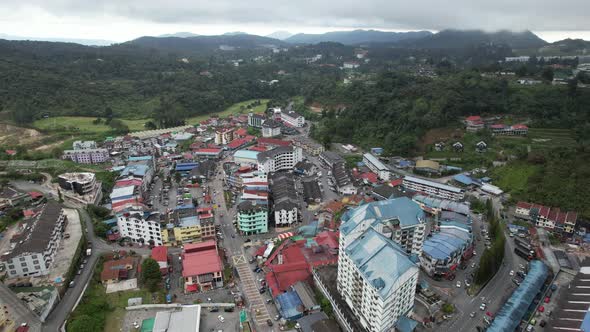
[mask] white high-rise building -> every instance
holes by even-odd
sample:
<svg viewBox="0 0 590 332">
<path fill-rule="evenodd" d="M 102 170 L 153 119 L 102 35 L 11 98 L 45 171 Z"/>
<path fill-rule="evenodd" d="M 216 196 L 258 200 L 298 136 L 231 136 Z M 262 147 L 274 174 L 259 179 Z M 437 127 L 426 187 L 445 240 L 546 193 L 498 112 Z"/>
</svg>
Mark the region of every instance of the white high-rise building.
<svg viewBox="0 0 590 332">
<path fill-rule="evenodd" d="M 398 244 L 387 238 L 371 227 L 370 227 L 345 247 L 340 247 L 337 283 L 338 290 L 362 326 L 369 331 L 391 331 L 400 317 L 408 314 L 413 308 L 419 269 L 408 257 L 405 252 Z"/>
<path fill-rule="evenodd" d="M 282 146 L 268 151 L 262 152 L 257 155 L 258 167 L 258 171 L 264 173 L 271 173 L 283 170 L 292 170 L 297 163 L 303 160 L 302 150 L 300 147 L 288 146 Z"/>
<path fill-rule="evenodd" d="M 163 245 L 160 224 L 160 214 L 156 212 L 132 211 L 134 212 L 126 212 L 119 215 L 118 214 L 117 223 L 121 236 L 130 238 L 134 242 L 149 245 L 151 240 L 155 246 Z"/>
</svg>

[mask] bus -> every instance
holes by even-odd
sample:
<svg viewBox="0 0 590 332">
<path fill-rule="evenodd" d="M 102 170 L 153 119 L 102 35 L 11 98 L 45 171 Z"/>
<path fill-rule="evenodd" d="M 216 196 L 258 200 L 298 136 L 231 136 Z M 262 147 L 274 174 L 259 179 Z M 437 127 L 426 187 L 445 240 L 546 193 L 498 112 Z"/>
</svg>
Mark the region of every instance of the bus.
<svg viewBox="0 0 590 332">
<path fill-rule="evenodd" d="M 522 248 L 518 246 L 516 246 L 514 250 L 515 254 L 527 260 L 528 261 L 532 260 L 534 258 L 534 254 L 532 252 Z"/>
<path fill-rule="evenodd" d="M 527 242 L 526 241 L 519 238 L 514 238 L 514 242 L 517 247 L 520 247 L 530 252 L 531 251 L 533 250 L 532 246 Z"/>
</svg>

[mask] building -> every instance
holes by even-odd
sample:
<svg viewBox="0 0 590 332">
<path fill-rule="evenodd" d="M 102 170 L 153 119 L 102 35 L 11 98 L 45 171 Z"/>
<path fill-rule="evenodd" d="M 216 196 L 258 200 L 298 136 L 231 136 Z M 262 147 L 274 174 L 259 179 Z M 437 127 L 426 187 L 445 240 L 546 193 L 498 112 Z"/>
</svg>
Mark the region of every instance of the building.
<svg viewBox="0 0 590 332">
<path fill-rule="evenodd" d="M 0 210 L 5 208 L 18 206 L 30 200 L 32 198 L 26 193 L 21 192 L 11 187 L 5 186 L 0 192 Z"/>
<path fill-rule="evenodd" d="M 501 124 L 492 124 L 494 125 L 490 125 L 490 129 L 494 135 L 517 136 L 526 136 L 528 133 L 528 128 L 526 125 L 522 124 L 518 124 L 510 126 L 505 125 Z"/>
<path fill-rule="evenodd" d="M 165 246 L 154 246 L 156 247 L 152 248 L 151 254 L 151 258 L 155 260 L 159 264 L 161 273 L 165 276 L 168 272 L 169 265 L 168 262 L 168 248 Z"/>
<path fill-rule="evenodd" d="M 573 234 L 577 223 L 577 212 L 573 211 L 562 211 L 558 208 L 553 208 L 537 204 L 533 204 L 525 202 L 518 202 L 516 206 L 515 214 L 518 218 L 529 220 L 537 226 L 565 235 L 569 236 Z"/>
<path fill-rule="evenodd" d="M 516 56 L 512 57 L 505 57 L 505 62 L 527 62 L 530 60 L 530 56 Z"/>
<path fill-rule="evenodd" d="M 353 178 L 350 172 L 346 167 L 345 162 L 337 162 L 332 164 L 332 176 L 334 179 L 335 186 L 339 194 L 344 195 L 351 195 L 356 194 L 357 190 L 356 186 L 354 184 Z"/>
<path fill-rule="evenodd" d="M 109 153 L 107 149 L 101 148 L 96 149 L 70 150 L 64 150 L 62 157 L 61 159 L 70 160 L 76 163 L 87 164 L 93 164 L 102 163 L 106 162 L 109 158 Z"/>
<path fill-rule="evenodd" d="M 72 145 L 73 149 L 76 150 L 95 149 L 97 148 L 97 145 L 95 141 L 74 141 Z"/>
<path fill-rule="evenodd" d="M 464 199 L 464 190 L 459 188 L 432 181 L 414 177 L 410 176 L 405 176 L 403 180 L 403 186 L 407 189 L 433 196 L 445 199 L 457 201 Z"/>
<path fill-rule="evenodd" d="M 302 148 L 291 146 L 285 146 L 283 147 L 278 147 L 274 149 L 259 153 L 257 156 L 258 171 L 265 173 L 271 173 L 283 170 L 292 170 L 297 163 L 303 160 Z"/>
<path fill-rule="evenodd" d="M 319 154 L 319 160 L 323 162 L 325 164 L 330 168 L 332 168 L 335 164 L 340 163 L 345 163 L 345 160 L 338 154 L 332 151 L 325 151 Z"/>
<path fill-rule="evenodd" d="M 466 130 L 469 132 L 475 132 L 484 129 L 485 125 L 484 121 L 482 120 L 481 116 L 470 116 L 465 119 Z"/>
<path fill-rule="evenodd" d="M 301 115 L 291 110 L 291 107 L 287 107 L 286 111 L 282 111 L 280 115 L 283 122 L 293 127 L 302 128 L 305 124 L 305 118 Z"/>
<path fill-rule="evenodd" d="M 304 178 L 301 182 L 303 187 L 303 194 L 305 201 L 309 204 L 317 204 L 321 202 L 322 198 L 322 192 L 319 185 L 317 178 L 313 177 Z"/>
<path fill-rule="evenodd" d="M 294 180 L 291 174 L 276 173 L 272 176 L 270 182 L 271 193 L 272 191 L 274 219 L 276 227 L 287 227 L 298 221 L 300 217 L 300 207 Z"/>
<path fill-rule="evenodd" d="M 251 112 L 249 113 L 248 114 L 248 126 L 256 128 L 262 128 L 262 125 L 265 120 L 265 119 L 264 115 L 260 114 L 255 114 Z"/>
<path fill-rule="evenodd" d="M 268 119 L 263 122 L 261 126 L 262 130 L 262 136 L 266 138 L 270 138 L 278 136 L 282 135 L 281 134 L 281 123 L 275 120 L 271 119 Z"/>
<path fill-rule="evenodd" d="M 215 141 L 214 139 L 215 144 L 220 145 L 226 145 L 230 142 L 234 140 L 234 129 L 232 128 L 220 128 L 215 131 Z"/>
<path fill-rule="evenodd" d="M 128 238 L 135 243 L 148 244 L 159 246 L 163 244 L 160 225 L 160 216 L 159 212 L 153 212 L 134 211 L 130 212 L 126 212 L 117 216 L 117 225 L 122 238 Z"/>
<path fill-rule="evenodd" d="M 103 285 L 106 285 L 116 283 L 122 280 L 126 280 L 129 276 L 129 272 L 135 268 L 135 261 L 133 257 L 128 256 L 123 258 L 115 260 L 110 260 L 103 263 L 103 268 L 101 272 L 100 278 Z"/>
<path fill-rule="evenodd" d="M 371 227 L 362 232 L 358 237 L 344 247 L 340 246 L 337 282 L 337 289 L 362 326 L 368 331 L 391 331 L 400 317 L 404 316 L 412 310 L 419 271 L 418 267 L 410 260 L 403 249 L 398 244 L 387 238 Z"/>
<path fill-rule="evenodd" d="M 323 145 L 320 144 L 307 137 L 302 136 L 298 136 L 298 137 L 293 138 L 292 143 L 293 141 L 293 145 L 301 148 L 309 154 L 315 156 L 317 156 L 321 154 L 325 150 Z"/>
<path fill-rule="evenodd" d="M 342 223 L 340 229 L 340 248 L 344 248 L 350 243 L 363 234 L 367 228 L 373 228 L 388 238 L 399 244 L 407 253 L 420 254 L 422 250 L 423 243 L 425 238 L 425 215 L 418 204 L 406 197 L 399 198 L 367 203 L 353 209 L 349 210 L 341 217 Z"/>
<path fill-rule="evenodd" d="M 223 265 L 219 256 L 217 245 L 214 239 L 200 243 L 192 244 L 186 244 L 182 253 L 183 260 L 182 264 L 183 268 L 182 274 L 185 281 L 185 292 L 205 291 L 217 288 L 223 287 Z"/>
<path fill-rule="evenodd" d="M 237 226 L 241 234 L 246 235 L 259 234 L 268 232 L 268 205 L 259 203 L 254 200 L 246 200 L 238 204 L 236 216 Z"/>
<path fill-rule="evenodd" d="M 10 251 L 3 254 L 0 258 L 4 264 L 8 278 L 47 275 L 51 267 L 62 237 L 62 233 L 67 222 L 67 218 L 63 212 L 61 205 L 54 201 L 49 201 L 37 216 L 25 225 L 23 233 L 14 236 L 12 240 L 16 240 L 14 248 Z"/>
<path fill-rule="evenodd" d="M 193 155 L 197 157 L 211 159 L 219 159 L 222 153 L 222 149 L 216 148 L 201 148 L 193 150 Z"/>
<path fill-rule="evenodd" d="M 470 208 L 468 204 L 450 200 L 448 200 L 417 194 L 412 197 L 412 200 L 416 202 L 420 206 L 422 210 L 433 215 L 438 215 L 445 211 L 450 211 L 461 214 L 467 217 L 470 213 Z"/>
<path fill-rule="evenodd" d="M 83 172 L 81 173 L 65 173 L 58 176 L 58 183 L 61 189 L 65 199 L 69 199 L 84 204 L 97 204 L 102 197 L 102 183 L 96 181 L 95 173 Z"/>
<path fill-rule="evenodd" d="M 258 161 L 258 155 L 261 153 L 257 151 L 247 150 L 239 150 L 234 153 L 233 158 L 234 162 L 240 165 L 245 166 L 253 165 L 257 165 Z"/>
<path fill-rule="evenodd" d="M 391 172 L 389 167 L 383 163 L 376 157 L 369 153 L 365 153 L 363 156 L 363 163 L 382 180 L 386 181 L 390 180 L 391 176 Z"/>
<path fill-rule="evenodd" d="M 150 320 L 144 320 L 142 324 L 141 332 L 148 332 L 146 331 L 155 332 L 196 332 L 200 331 L 201 305 L 182 305 L 184 306 L 173 308 L 175 309 L 164 311 L 158 311 L 155 317 Z M 148 326 L 151 325 L 152 329 L 144 328 L 144 325 Z"/>
<path fill-rule="evenodd" d="M 355 69 L 359 67 L 361 65 L 358 62 L 354 61 L 343 62 L 343 68 L 346 69 Z"/>
</svg>

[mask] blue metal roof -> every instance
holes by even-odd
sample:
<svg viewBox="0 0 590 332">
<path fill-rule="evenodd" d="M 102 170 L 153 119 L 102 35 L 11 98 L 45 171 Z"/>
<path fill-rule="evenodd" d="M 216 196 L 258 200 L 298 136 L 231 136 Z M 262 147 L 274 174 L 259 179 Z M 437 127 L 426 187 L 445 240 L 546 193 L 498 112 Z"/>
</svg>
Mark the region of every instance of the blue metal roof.
<svg viewBox="0 0 590 332">
<path fill-rule="evenodd" d="M 387 238 L 372 228 L 370 228 L 346 247 L 345 251 L 352 261 L 361 272 L 365 280 L 376 289 L 379 295 L 383 298 L 387 297 L 392 287 L 402 275 L 411 270 L 418 274 L 418 267 L 408 257 L 405 252 L 398 244 Z"/>
<path fill-rule="evenodd" d="M 257 157 L 259 153 L 258 151 L 244 150 L 239 150 L 234 153 L 234 158 L 252 159 L 257 161 Z"/>
<path fill-rule="evenodd" d="M 547 277 L 548 270 L 545 264 L 538 260 L 532 260 L 529 265 L 529 271 L 526 277 L 518 288 L 514 292 L 497 314 L 494 320 L 487 331 L 491 332 L 514 331 L 524 316 L 537 294 L 541 289 Z"/>
<path fill-rule="evenodd" d="M 375 202 L 371 202 L 350 210 L 345 213 L 342 217 L 343 224 L 341 225 L 340 230 L 343 234 L 347 235 L 361 223 L 368 220 L 372 226 L 381 223 L 394 219 L 398 220 L 402 228 L 422 223 L 424 223 L 425 214 L 418 204 L 406 197 L 401 198 L 391 199 Z"/>
<path fill-rule="evenodd" d="M 188 204 L 180 205 L 175 208 L 175 210 L 189 209 L 193 209 L 195 208 L 193 204 L 191 203 Z"/>
<path fill-rule="evenodd" d="M 469 205 L 453 201 L 441 199 L 423 195 L 414 195 L 413 200 L 432 208 L 440 209 L 444 210 L 453 211 L 461 214 L 468 215 L 470 211 Z"/>
<path fill-rule="evenodd" d="M 409 318 L 405 316 L 401 316 L 398 320 L 395 325 L 397 329 L 401 332 L 410 332 L 414 331 L 418 324 L 418 322 Z"/>
<path fill-rule="evenodd" d="M 198 163 L 194 162 L 188 162 L 186 163 L 177 163 L 175 169 L 177 171 L 189 171 L 197 167 L 198 165 Z"/>
<path fill-rule="evenodd" d="M 303 308 L 303 304 L 297 293 L 291 289 L 277 296 L 275 300 L 278 305 L 280 312 L 282 317 L 288 320 L 292 320 L 297 319 L 303 316 L 303 312 L 299 311 L 298 307 L 299 308 Z"/>
<path fill-rule="evenodd" d="M 138 165 L 133 165 L 125 167 L 125 168 L 121 173 L 122 178 L 123 176 L 134 175 L 144 177 L 148 170 L 149 170 L 149 166 L 141 164 L 136 164 Z"/>
<path fill-rule="evenodd" d="M 153 159 L 153 157 L 148 155 L 149 156 L 132 156 L 128 157 L 128 161 L 148 161 Z"/>
</svg>

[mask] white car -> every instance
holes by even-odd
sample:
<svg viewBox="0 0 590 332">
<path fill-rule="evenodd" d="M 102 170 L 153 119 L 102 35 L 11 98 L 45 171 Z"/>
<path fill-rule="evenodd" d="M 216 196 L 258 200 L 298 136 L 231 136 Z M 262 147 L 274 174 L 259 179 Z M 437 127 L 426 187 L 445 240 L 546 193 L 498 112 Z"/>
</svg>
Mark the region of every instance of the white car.
<svg viewBox="0 0 590 332">
<path fill-rule="evenodd" d="M 220 322 L 223 323 L 225 320 L 223 316 L 221 315 L 220 315 L 217 317 Z"/>
<path fill-rule="evenodd" d="M 461 282 L 459 281 L 457 281 L 456 286 L 457 288 L 461 288 Z"/>
<path fill-rule="evenodd" d="M 482 303 L 479 308 L 482 312 L 483 311 L 486 309 L 486 304 L 484 303 Z"/>
<path fill-rule="evenodd" d="M 476 263 L 474 263 L 476 262 L 472 263 L 471 268 L 475 268 L 476 267 Z"/>
<path fill-rule="evenodd" d="M 509 273 L 510 276 L 514 276 L 515 273 L 512 269 Z"/>
</svg>

